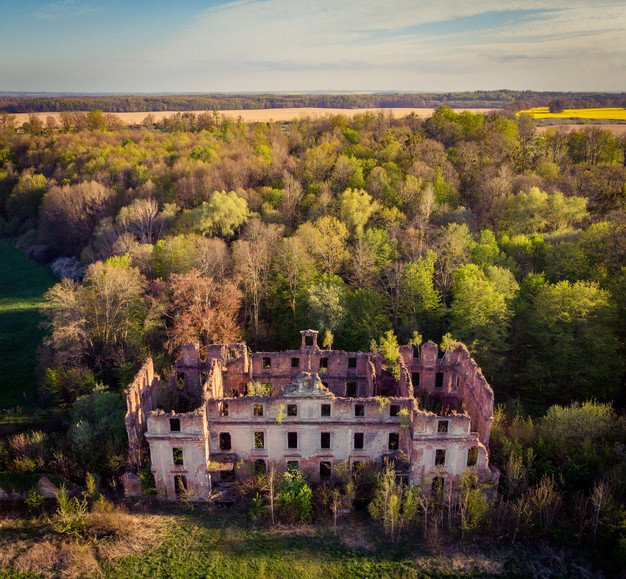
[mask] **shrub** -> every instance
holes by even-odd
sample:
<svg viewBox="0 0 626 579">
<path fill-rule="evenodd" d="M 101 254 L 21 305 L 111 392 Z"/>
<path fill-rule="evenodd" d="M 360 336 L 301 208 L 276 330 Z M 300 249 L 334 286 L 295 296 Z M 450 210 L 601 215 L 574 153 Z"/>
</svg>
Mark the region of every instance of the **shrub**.
<svg viewBox="0 0 626 579">
<path fill-rule="evenodd" d="M 301 471 L 295 470 L 289 470 L 283 474 L 283 480 L 277 493 L 280 512 L 289 523 L 303 522 L 309 519 L 312 513 L 312 491 L 305 479 Z"/>
</svg>

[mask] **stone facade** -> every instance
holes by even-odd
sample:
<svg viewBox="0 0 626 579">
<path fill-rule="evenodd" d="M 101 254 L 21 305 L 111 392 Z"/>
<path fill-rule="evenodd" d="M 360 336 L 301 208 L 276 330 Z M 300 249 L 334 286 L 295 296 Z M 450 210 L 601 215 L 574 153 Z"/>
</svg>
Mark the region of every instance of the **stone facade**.
<svg viewBox="0 0 626 579">
<path fill-rule="evenodd" d="M 463 344 L 439 357 L 438 346 L 429 341 L 418 350 L 406 345 L 401 347 L 399 380 L 386 371 L 378 354 L 319 349 L 316 330 L 303 331 L 300 350 L 250 353 L 244 344 L 207 346 L 207 359 L 201 360 L 198 344 L 184 345 L 180 359 L 175 365 L 167 388 L 154 373 L 150 359 L 146 362 L 128 391 L 126 424 L 129 435 L 131 466 L 140 465 L 147 442 L 158 495 L 173 501 L 183 487 L 191 500 L 205 500 L 215 485 L 266 470 L 270 462 L 281 468 L 300 468 L 313 482 L 333 477 L 336 465 L 393 460 L 398 474 L 412 484 L 432 485 L 434 481 L 454 488 L 465 469 L 473 470 L 482 481 L 496 481 L 499 473 L 488 466 L 488 445 L 493 412 L 493 392 Z M 124 479 L 129 495 L 140 491 L 131 470 Z M 169 396 L 169 403 L 158 405 Z M 172 409 L 172 400 L 180 406 Z"/>
</svg>

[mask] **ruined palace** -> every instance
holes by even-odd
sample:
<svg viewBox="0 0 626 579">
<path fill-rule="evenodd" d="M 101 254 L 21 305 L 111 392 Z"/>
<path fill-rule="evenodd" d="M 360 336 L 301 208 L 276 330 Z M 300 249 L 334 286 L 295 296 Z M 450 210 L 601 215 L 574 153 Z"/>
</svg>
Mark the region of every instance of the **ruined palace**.
<svg viewBox="0 0 626 579">
<path fill-rule="evenodd" d="M 141 492 L 136 470 L 149 455 L 158 495 L 173 501 L 181 491 L 194 500 L 206 500 L 216 485 L 267 470 L 270 461 L 279 468 L 300 468 L 313 482 L 332 478 L 339 462 L 355 467 L 360 462 L 393 460 L 397 474 L 412 484 L 455 486 L 466 469 L 474 471 L 482 481 L 497 480 L 498 473 L 489 466 L 488 446 L 493 412 L 494 394 L 464 344 L 440 354 L 438 346 L 430 341 L 419 348 L 401 345 L 398 378 L 385 368 L 380 354 L 319 349 L 316 330 L 305 330 L 299 350 L 250 353 L 245 344 L 207 345 L 205 360 L 201 358 L 198 344 L 186 344 L 166 384 L 154 373 L 152 361 L 148 358 L 128 390 L 126 424 L 130 445 L 130 465 L 124 479 L 128 494 Z"/>
</svg>

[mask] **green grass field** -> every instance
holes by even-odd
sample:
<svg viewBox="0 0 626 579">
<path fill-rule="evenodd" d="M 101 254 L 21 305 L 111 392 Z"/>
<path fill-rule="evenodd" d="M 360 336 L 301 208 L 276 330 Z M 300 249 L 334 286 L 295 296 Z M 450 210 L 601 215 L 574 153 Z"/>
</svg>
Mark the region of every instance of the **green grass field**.
<svg viewBox="0 0 626 579">
<path fill-rule="evenodd" d="M 503 575 L 524 576 L 561 576 L 576 575 L 576 567 L 590 569 L 590 562 L 573 553 L 557 558 L 551 548 L 541 549 L 507 545 L 477 546 L 441 543 L 428 545 L 415 531 L 409 533 L 397 544 L 387 540 L 379 526 L 359 514 L 340 522 L 335 535 L 331 524 L 304 525 L 296 528 L 256 526 L 236 510 L 206 510 L 202 507 L 199 512 L 177 513 L 171 517 L 163 543 L 155 550 L 101 565 L 103 576 L 113 578 L 241 578 L 309 578 L 313 579 L 391 577 L 413 578 L 424 577 L 478 577 Z"/>
<path fill-rule="evenodd" d="M 419 528 L 406 529 L 399 543 L 389 541 L 378 524 L 374 523 L 362 511 L 340 518 L 335 532 L 330 519 L 294 527 L 253 524 L 240 507 L 224 508 L 197 506 L 191 511 L 180 506 L 151 505 L 147 512 L 114 515 L 116 523 L 107 522 L 107 528 L 117 528 L 123 533 L 117 541 L 114 536 L 71 538 L 50 532 L 48 516 L 8 518 L 0 526 L 0 577 L 26 579 L 44 576 L 67 577 L 174 579 L 217 578 L 225 579 L 304 578 L 317 579 L 354 578 L 491 577 L 582 577 L 615 576 L 615 563 L 605 562 L 588 550 L 554 545 L 540 541 L 510 543 L 492 539 L 476 543 L 443 538 L 436 532 L 425 541 Z"/>
<path fill-rule="evenodd" d="M 36 351 L 42 340 L 43 331 L 40 325 L 42 319 L 38 309 L 44 303 L 43 295 L 57 280 L 50 268 L 32 263 L 6 239 L 0 239 L 0 409 L 16 407 L 31 408 L 37 402 L 36 369 L 37 360 Z"/>
<path fill-rule="evenodd" d="M 562 112 L 558 113 L 550 113 L 548 107 L 537 107 L 518 112 L 518 115 L 523 113 L 531 116 L 536 119 L 569 119 L 573 118 L 580 119 L 607 120 L 626 120 L 626 108 L 600 108 L 578 109 L 566 109 Z"/>
</svg>

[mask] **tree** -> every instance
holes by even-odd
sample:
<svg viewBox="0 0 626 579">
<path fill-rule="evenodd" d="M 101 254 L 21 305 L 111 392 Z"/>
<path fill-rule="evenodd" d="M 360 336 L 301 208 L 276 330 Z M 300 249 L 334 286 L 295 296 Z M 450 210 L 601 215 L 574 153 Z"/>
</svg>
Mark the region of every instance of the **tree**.
<svg viewBox="0 0 626 579">
<path fill-rule="evenodd" d="M 443 310 L 441 300 L 441 295 L 434 285 L 434 278 L 436 255 L 434 251 L 428 250 L 425 256 L 406 264 L 402 272 L 399 312 L 403 328 L 417 329 L 422 333 L 431 337 L 439 331 Z"/>
<path fill-rule="evenodd" d="M 48 181 L 44 175 L 35 173 L 25 172 L 20 177 L 12 192 L 6 202 L 6 210 L 9 217 L 15 217 L 21 221 L 31 218 L 36 218 L 38 214 L 40 204 L 48 186 Z"/>
<path fill-rule="evenodd" d="M 268 296 L 270 267 L 283 227 L 273 224 L 264 224 L 259 220 L 255 218 L 249 224 L 243 238 L 236 241 L 232 247 L 235 270 L 239 277 L 251 314 L 254 330 L 255 342 L 258 338 L 259 330 L 259 318 L 261 303 Z"/>
<path fill-rule="evenodd" d="M 350 255 L 348 265 L 352 284 L 358 288 L 373 288 L 385 269 L 389 265 L 392 258 L 395 254 L 395 243 L 385 230 L 368 228 L 363 235 L 356 239 L 350 249 Z"/>
<path fill-rule="evenodd" d="M 294 226 L 297 220 L 297 208 L 303 196 L 302 187 L 299 181 L 288 173 L 285 173 L 283 177 L 283 190 L 279 206 L 281 212 L 287 219 L 291 226 Z"/>
<path fill-rule="evenodd" d="M 342 343 L 344 348 L 351 351 L 364 351 L 368 349 L 372 341 L 391 329 L 391 323 L 385 311 L 385 299 L 382 295 L 370 289 L 358 289 L 347 296 L 346 311 Z"/>
<path fill-rule="evenodd" d="M 285 280 L 288 289 L 290 305 L 294 319 L 296 315 L 296 297 L 302 289 L 312 277 L 314 273 L 314 268 L 313 259 L 304 240 L 299 236 L 281 239 L 277 250 L 275 263 L 277 274 Z"/>
<path fill-rule="evenodd" d="M 467 225 L 463 224 L 449 223 L 441 232 L 436 244 L 437 260 L 435 264 L 436 280 L 442 295 L 442 302 L 446 305 L 448 293 L 452 287 L 453 277 L 453 271 L 469 261 L 469 251 L 472 241 Z"/>
<path fill-rule="evenodd" d="M 172 224 L 179 210 L 174 204 L 166 204 L 163 211 L 159 212 L 158 202 L 151 198 L 144 199 L 140 198 L 134 200 L 131 204 L 122 208 L 119 213 L 116 219 L 117 224 L 122 230 L 127 231 L 136 236 L 140 243 L 153 243 L 158 240 L 165 229 Z"/>
<path fill-rule="evenodd" d="M 400 354 L 398 341 L 396 336 L 391 329 L 381 336 L 378 342 L 372 340 L 370 347 L 371 351 L 380 354 L 389 371 L 393 374 L 396 380 L 399 380 L 400 376 Z"/>
<path fill-rule="evenodd" d="M 184 273 L 196 269 L 206 276 L 216 279 L 222 279 L 230 268 L 230 257 L 226 243 L 221 238 L 208 238 L 193 234 L 187 234 L 171 237 L 167 237 L 158 241 L 152 248 L 152 261 L 151 265 L 154 271 L 155 277 L 166 279 L 173 273 Z"/>
<path fill-rule="evenodd" d="M 347 189 L 340 195 L 340 216 L 343 223 L 347 225 L 351 233 L 357 238 L 363 235 L 365 226 L 374 213 L 380 209 L 380 205 L 376 201 L 372 201 L 372 197 L 364 190 L 360 189 Z"/>
<path fill-rule="evenodd" d="M 43 236 L 48 241 L 63 255 L 77 255 L 89 240 L 98 222 L 111 211 L 115 196 L 114 191 L 97 182 L 92 181 L 69 185 L 51 187 L 44 197 L 41 208 L 40 228 Z"/>
<path fill-rule="evenodd" d="M 195 341 L 201 343 L 234 343 L 241 340 L 242 333 L 237 320 L 241 299 L 241 294 L 234 282 L 228 281 L 220 283 L 209 277 L 202 276 L 196 269 L 186 273 L 172 275 L 169 280 L 170 306 L 173 320 L 168 332 L 168 347 L 171 352 L 184 343 Z"/>
<path fill-rule="evenodd" d="M 543 399 L 565 402 L 593 395 L 601 399 L 612 399 L 618 391 L 622 369 L 619 356 L 619 344 L 616 336 L 617 324 L 617 310 L 608 292 L 599 288 L 595 283 L 580 281 L 573 283 L 562 281 L 554 285 L 547 284 L 540 288 L 527 314 L 527 323 L 525 329 L 525 344 L 529 351 L 523 377 L 529 389 L 540 393 Z"/>
<path fill-rule="evenodd" d="M 387 462 L 383 471 L 377 478 L 377 484 L 373 500 L 368 504 L 368 509 L 373 519 L 381 522 L 385 531 L 389 536 L 391 540 L 399 541 L 403 527 L 407 526 L 416 519 L 422 493 L 418 487 L 412 486 L 405 486 L 397 480 L 394 466 L 392 462 Z"/>
<path fill-rule="evenodd" d="M 145 295 L 146 281 L 137 268 L 131 266 L 129 256 L 91 264 L 87 269 L 83 284 L 79 286 L 67 280 L 55 285 L 46 295 L 47 300 L 53 307 L 46 310 L 51 334 L 46 343 L 53 351 L 56 364 L 66 366 L 84 364 L 99 371 L 108 368 L 119 368 L 137 355 L 143 341 L 149 335 L 158 319 L 158 311 L 152 308 Z"/>
<path fill-rule="evenodd" d="M 214 191 L 208 201 L 203 202 L 198 208 L 183 212 L 179 225 L 184 228 L 188 227 L 201 234 L 210 236 L 217 235 L 224 237 L 230 237 L 234 235 L 237 229 L 243 225 L 251 217 L 246 200 L 233 191 L 228 192 L 222 191 Z"/>
<path fill-rule="evenodd" d="M 322 270 L 328 275 L 333 275 L 341 268 L 348 255 L 346 247 L 346 240 L 348 236 L 348 231 L 345 225 L 333 216 L 325 216 L 320 218 L 315 222 L 314 227 L 318 234 L 314 244 L 311 248 L 312 252 L 318 259 Z"/>
<path fill-rule="evenodd" d="M 505 213 L 508 231 L 513 235 L 521 233 L 537 233 L 562 230 L 582 220 L 587 214 L 586 210 L 587 200 L 582 197 L 564 197 L 562 193 L 558 192 L 551 194 L 542 191 L 533 186 L 528 193 L 520 193 L 510 198 L 506 204 Z"/>
<path fill-rule="evenodd" d="M 323 276 L 319 283 L 311 285 L 303 292 L 300 304 L 300 318 L 310 327 L 315 327 L 321 332 L 328 330 L 337 335 L 343 331 L 346 313 L 346 296 L 347 292 L 344 281 L 335 276 Z"/>
<path fill-rule="evenodd" d="M 454 270 L 453 300 L 450 309 L 450 329 L 453 335 L 468 345 L 470 350 L 476 357 L 488 378 L 495 376 L 503 361 L 503 357 L 508 347 L 508 333 L 513 314 L 512 301 L 519 287 L 512 273 L 508 270 L 496 267 L 488 267 L 486 274 L 473 263 Z"/>
</svg>

